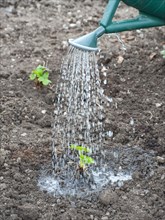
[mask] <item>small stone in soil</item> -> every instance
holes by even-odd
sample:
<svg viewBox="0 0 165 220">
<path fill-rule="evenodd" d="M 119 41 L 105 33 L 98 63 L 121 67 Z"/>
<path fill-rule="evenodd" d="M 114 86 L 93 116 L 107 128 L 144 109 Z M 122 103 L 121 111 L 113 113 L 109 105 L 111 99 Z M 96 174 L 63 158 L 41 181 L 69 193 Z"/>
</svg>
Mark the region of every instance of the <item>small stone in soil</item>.
<svg viewBox="0 0 165 220">
<path fill-rule="evenodd" d="M 105 189 L 107 190 L 102 191 L 99 196 L 99 200 L 103 205 L 107 205 L 115 203 L 118 199 L 118 197 L 117 193 L 113 191 L 110 189 Z"/>
<path fill-rule="evenodd" d="M 5 183 L 1 183 L 3 184 L 0 184 L 0 191 L 2 191 L 7 188 L 7 185 Z"/>
<path fill-rule="evenodd" d="M 165 158 L 158 156 L 157 155 L 157 159 L 156 157 L 158 163 L 163 164 L 165 163 Z"/>
</svg>

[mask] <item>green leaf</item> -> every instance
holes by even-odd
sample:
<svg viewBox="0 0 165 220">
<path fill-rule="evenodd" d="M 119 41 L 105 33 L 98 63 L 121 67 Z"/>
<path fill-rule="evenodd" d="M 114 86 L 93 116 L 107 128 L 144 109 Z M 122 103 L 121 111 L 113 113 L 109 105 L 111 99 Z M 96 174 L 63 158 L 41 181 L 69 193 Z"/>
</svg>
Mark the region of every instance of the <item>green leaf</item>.
<svg viewBox="0 0 165 220">
<path fill-rule="evenodd" d="M 38 67 L 34 70 L 33 71 L 37 76 L 38 77 L 42 76 L 43 75 L 43 71 L 42 68 L 38 68 Z"/>
<path fill-rule="evenodd" d="M 42 77 L 41 75 L 38 79 L 39 83 L 40 82 L 45 86 L 49 85 L 51 82 L 50 80 L 43 75 Z"/>
<path fill-rule="evenodd" d="M 94 159 L 88 156 L 81 154 L 80 155 L 80 163 L 87 164 L 93 164 L 95 162 Z"/>
<path fill-rule="evenodd" d="M 44 67 L 40 65 L 34 70 L 33 71 L 37 76 L 38 77 L 42 76 L 43 75 L 45 70 L 46 70 L 46 67 Z"/>
<path fill-rule="evenodd" d="M 41 75 L 38 79 L 39 82 L 42 82 L 44 79 Z"/>
<path fill-rule="evenodd" d="M 49 73 L 47 71 L 43 73 L 43 77 L 46 79 L 48 79 L 49 75 Z"/>
<path fill-rule="evenodd" d="M 29 77 L 31 79 L 29 80 L 34 80 L 36 78 L 36 74 L 32 71 L 32 72 Z"/>
<path fill-rule="evenodd" d="M 44 86 L 45 85 L 46 86 L 50 84 L 52 82 L 48 79 L 44 79 L 42 82 Z"/>
<path fill-rule="evenodd" d="M 82 146 L 72 145 L 69 147 L 72 149 L 74 149 L 80 152 L 86 152 L 87 153 L 92 151 L 88 148 Z"/>
</svg>

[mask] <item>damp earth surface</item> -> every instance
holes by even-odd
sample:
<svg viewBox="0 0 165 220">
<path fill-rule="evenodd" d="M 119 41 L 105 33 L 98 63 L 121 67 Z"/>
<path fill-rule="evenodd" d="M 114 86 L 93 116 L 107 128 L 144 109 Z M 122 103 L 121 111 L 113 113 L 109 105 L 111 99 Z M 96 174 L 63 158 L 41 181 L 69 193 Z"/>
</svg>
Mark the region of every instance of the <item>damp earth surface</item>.
<svg viewBox="0 0 165 220">
<path fill-rule="evenodd" d="M 54 111 L 55 93 L 60 75 L 61 64 L 68 51 L 68 40 L 89 32 L 98 27 L 98 22 L 102 15 L 107 1 L 102 0 L 98 1 L 87 0 L 83 1 L 69 0 L 62 1 L 54 0 L 0 0 L 0 130 L 0 220 L 48 220 L 52 219 L 75 220 L 81 219 L 86 220 L 161 220 L 165 214 L 164 188 L 165 182 L 165 153 L 164 149 L 165 137 L 165 61 L 159 53 L 165 44 L 165 28 L 161 27 L 121 33 L 120 38 L 123 43 L 119 42 L 116 36 L 103 36 L 99 42 L 100 52 L 97 56 L 99 72 L 105 100 L 109 105 L 105 108 L 107 117 L 104 121 L 105 130 L 104 151 L 104 162 L 107 166 L 106 173 L 103 166 L 94 176 L 98 187 L 90 189 L 78 187 L 69 191 L 65 188 L 59 188 L 57 180 L 52 178 L 51 156 L 52 136 L 52 129 L 54 121 Z M 29 78 L 30 71 L 40 64 L 48 66 L 50 70 L 51 87 L 37 88 Z M 115 18 L 120 19 L 134 16 L 137 12 L 121 4 Z"/>
</svg>

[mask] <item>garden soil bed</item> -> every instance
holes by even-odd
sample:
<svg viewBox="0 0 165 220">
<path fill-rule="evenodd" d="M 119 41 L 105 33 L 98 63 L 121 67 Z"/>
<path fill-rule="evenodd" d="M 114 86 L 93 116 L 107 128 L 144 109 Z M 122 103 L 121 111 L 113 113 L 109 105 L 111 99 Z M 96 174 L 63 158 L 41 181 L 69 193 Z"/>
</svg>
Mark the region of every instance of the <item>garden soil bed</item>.
<svg viewBox="0 0 165 220">
<path fill-rule="evenodd" d="M 129 32 L 124 32 L 119 35 L 128 49 L 124 52 L 121 45 L 114 36 L 110 37 L 104 36 L 100 42 L 101 51 L 98 56 L 98 63 L 102 81 L 105 81 L 105 71 L 107 75 L 107 84 L 103 84 L 106 96 L 110 97 L 111 105 L 108 110 L 108 118 L 106 122 L 106 131 L 110 131 L 114 134 L 105 140 L 107 151 L 117 148 L 123 149 L 132 147 L 137 149 L 133 155 L 137 168 L 134 172 L 131 180 L 125 182 L 123 186 L 109 186 L 99 192 L 84 198 L 65 198 L 57 197 L 40 190 L 38 186 L 38 181 L 42 167 L 51 165 L 51 128 L 53 121 L 55 90 L 60 73 L 60 67 L 67 50 L 67 40 L 84 34 L 97 28 L 98 22 L 101 17 L 107 1 L 100 0 L 96 1 L 88 0 L 82 1 L 68 0 L 0 0 L 0 220 L 107 220 L 163 220 L 165 203 L 164 199 L 165 173 L 164 162 L 165 158 L 165 61 L 159 53 L 165 44 L 165 28 L 161 27 Z M 52 82 L 51 86 L 43 88 L 36 88 L 33 82 L 29 80 L 29 73 L 39 64 L 48 66 L 51 71 L 50 76 Z M 134 10 L 121 5 L 116 15 L 117 19 L 134 16 Z"/>
</svg>

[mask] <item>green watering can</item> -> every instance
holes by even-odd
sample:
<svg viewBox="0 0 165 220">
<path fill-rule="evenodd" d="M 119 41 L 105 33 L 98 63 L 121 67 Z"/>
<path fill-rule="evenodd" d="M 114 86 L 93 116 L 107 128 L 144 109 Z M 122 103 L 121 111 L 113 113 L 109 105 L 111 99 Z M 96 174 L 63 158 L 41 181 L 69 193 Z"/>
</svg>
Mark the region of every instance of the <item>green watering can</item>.
<svg viewBox="0 0 165 220">
<path fill-rule="evenodd" d="M 97 38 L 101 37 L 104 33 L 118 33 L 118 32 L 134 30 L 138 29 L 147 28 L 165 25 L 165 0 L 122 0 L 125 4 L 139 10 L 139 14 L 137 18 L 127 20 L 119 21 L 112 22 L 112 20 L 116 11 L 121 0 L 109 0 L 109 1 L 105 10 L 103 17 L 100 22 L 100 26 L 94 31 L 86 35 L 74 40 L 69 40 L 69 43 L 75 47 L 85 50 L 91 50 L 93 51 L 98 50 L 97 45 Z"/>
</svg>

